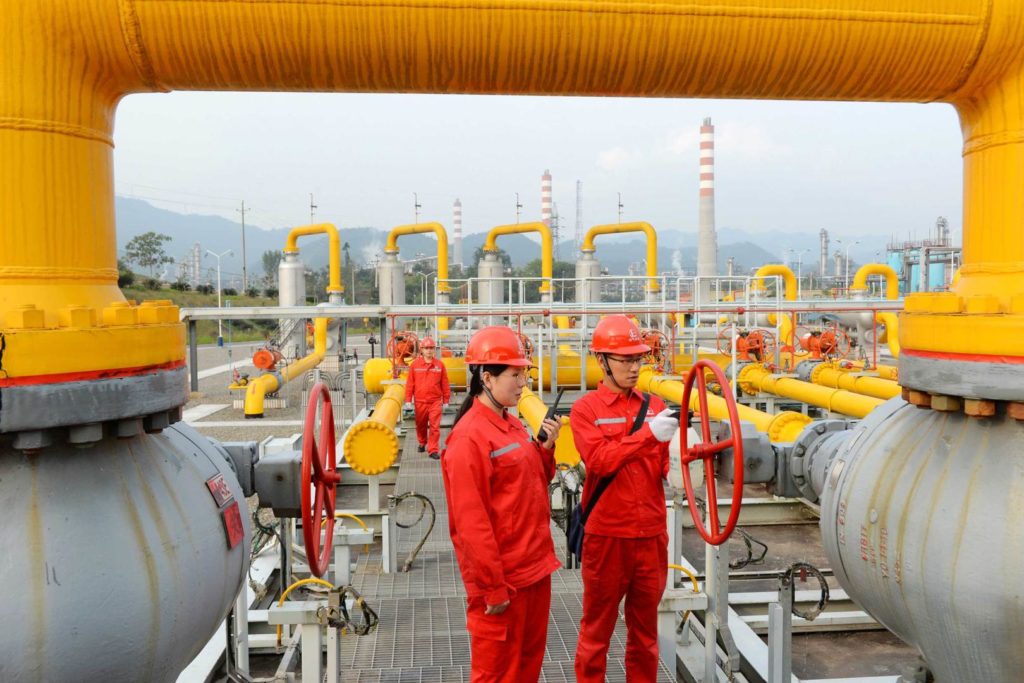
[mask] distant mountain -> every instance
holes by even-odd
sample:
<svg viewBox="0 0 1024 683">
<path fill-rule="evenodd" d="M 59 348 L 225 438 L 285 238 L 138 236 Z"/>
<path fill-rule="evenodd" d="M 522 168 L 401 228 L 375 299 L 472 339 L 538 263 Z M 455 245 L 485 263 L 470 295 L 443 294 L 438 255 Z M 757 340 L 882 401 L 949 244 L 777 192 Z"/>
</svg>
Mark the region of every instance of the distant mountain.
<svg viewBox="0 0 1024 683">
<path fill-rule="evenodd" d="M 206 250 L 221 253 L 231 248 L 234 254 L 224 257 L 222 264 L 225 286 L 236 286 L 241 278 L 241 225 L 219 216 L 178 213 L 156 207 L 142 200 L 117 196 L 115 204 L 119 255 L 133 236 L 149 231 L 166 234 L 172 238 L 165 251 L 175 259 L 184 261 L 197 242 L 203 255 L 202 267 L 212 278 L 217 261 L 205 254 Z M 784 249 L 808 250 L 803 256 L 804 273 L 813 270 L 818 259 L 818 235 L 802 233 L 758 233 L 729 228 L 718 229 L 719 245 L 719 272 L 725 274 L 728 257 L 735 257 L 737 275 L 748 273 L 753 266 L 782 261 Z M 597 244 L 597 258 L 611 274 L 626 274 L 630 264 L 639 264 L 646 257 L 646 244 L 637 235 L 603 236 Z M 680 267 L 691 273 L 696 269 L 696 234 L 677 230 L 659 231 L 658 267 L 662 273 Z M 264 229 L 246 225 L 246 254 L 250 279 L 257 280 L 263 276 L 262 255 L 265 250 L 282 250 L 289 228 Z M 339 226 L 343 241 L 349 242 L 352 259 L 362 265 L 380 258 L 388 231 L 366 226 Z M 539 257 L 539 243 L 523 235 L 508 235 L 501 238 L 500 245 L 511 257 L 514 265 L 519 266 Z M 400 247 L 403 260 L 432 255 L 436 252 L 434 236 L 412 235 L 401 238 Z M 304 238 L 301 244 L 303 261 L 315 269 L 327 264 L 327 236 Z M 851 259 L 862 262 L 872 258 L 875 251 L 885 248 L 886 236 L 857 236 L 861 244 L 851 249 Z M 463 255 L 468 261 L 485 239 L 484 232 L 464 236 Z M 576 256 L 570 240 L 559 244 L 559 257 L 571 262 Z M 175 268 L 170 267 L 165 270 L 165 279 L 174 279 Z M 832 251 L 839 249 L 833 241 Z"/>
</svg>

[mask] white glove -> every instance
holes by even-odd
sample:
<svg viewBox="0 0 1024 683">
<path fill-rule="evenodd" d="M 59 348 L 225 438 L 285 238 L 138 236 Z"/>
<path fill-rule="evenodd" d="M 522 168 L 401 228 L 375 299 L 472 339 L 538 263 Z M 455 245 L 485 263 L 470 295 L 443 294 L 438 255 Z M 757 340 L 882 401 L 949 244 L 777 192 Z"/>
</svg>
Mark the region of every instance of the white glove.
<svg viewBox="0 0 1024 683">
<path fill-rule="evenodd" d="M 654 417 L 649 424 L 652 433 L 659 442 L 665 443 L 671 441 L 676 432 L 679 428 L 679 418 L 673 415 L 674 410 L 666 408 Z"/>
</svg>

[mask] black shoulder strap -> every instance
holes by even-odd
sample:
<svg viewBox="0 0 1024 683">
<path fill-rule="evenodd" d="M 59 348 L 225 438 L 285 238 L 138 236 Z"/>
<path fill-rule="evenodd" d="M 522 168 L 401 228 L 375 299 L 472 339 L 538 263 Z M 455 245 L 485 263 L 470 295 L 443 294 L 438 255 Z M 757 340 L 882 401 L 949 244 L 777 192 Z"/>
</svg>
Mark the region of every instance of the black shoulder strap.
<svg viewBox="0 0 1024 683">
<path fill-rule="evenodd" d="M 602 495 L 614 479 L 616 473 L 599 480 L 589 506 L 584 509 L 581 514 L 581 521 L 585 524 L 587 519 Z M 643 426 L 651 399 L 650 393 L 643 393 L 643 399 L 639 410 L 630 429 L 629 434 L 633 434 Z"/>
<path fill-rule="evenodd" d="M 639 411 L 636 416 L 628 434 L 632 434 L 638 431 L 644 424 L 651 399 L 651 395 L 648 393 L 643 393 L 643 400 Z"/>
</svg>

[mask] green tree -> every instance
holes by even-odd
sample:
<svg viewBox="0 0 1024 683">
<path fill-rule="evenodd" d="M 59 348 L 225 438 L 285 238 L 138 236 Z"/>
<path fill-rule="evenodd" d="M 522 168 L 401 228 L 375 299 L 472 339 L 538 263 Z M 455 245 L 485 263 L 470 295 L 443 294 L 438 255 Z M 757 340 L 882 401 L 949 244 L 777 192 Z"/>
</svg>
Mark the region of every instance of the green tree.
<svg viewBox="0 0 1024 683">
<path fill-rule="evenodd" d="M 482 245 L 474 251 L 471 262 L 464 265 L 463 272 L 465 278 L 474 278 L 478 276 L 478 265 L 484 256 L 484 251 Z M 503 270 L 507 271 L 512 268 L 512 263 L 511 256 L 504 250 L 499 247 L 498 252 L 498 257 L 503 265 Z"/>
<path fill-rule="evenodd" d="M 135 280 L 135 273 L 130 269 L 130 265 L 123 259 L 117 259 L 118 275 L 118 286 L 121 288 L 129 287 L 133 285 Z"/>
<path fill-rule="evenodd" d="M 574 293 L 574 285 L 570 282 L 556 282 L 560 280 L 573 280 L 575 276 L 575 264 L 564 261 L 554 261 L 552 265 L 552 276 L 555 281 L 553 288 L 552 301 L 572 300 Z M 521 268 L 515 271 L 514 275 L 521 278 L 535 280 L 527 284 L 526 291 L 526 303 L 535 303 L 540 301 L 539 284 L 536 280 L 542 276 L 541 259 L 537 258 L 531 261 Z M 567 287 L 566 291 L 562 290 Z"/>
<path fill-rule="evenodd" d="M 164 244 L 173 240 L 170 236 L 151 231 L 133 237 L 125 247 L 125 259 L 130 263 L 134 263 L 149 270 L 150 275 L 156 277 L 156 268 L 166 263 L 171 263 L 175 260 L 167 255 L 164 249 Z"/>
<path fill-rule="evenodd" d="M 262 265 L 264 272 L 264 280 L 268 287 L 277 283 L 279 265 L 283 258 L 283 252 L 279 250 L 268 250 L 263 252 L 262 257 Z"/>
</svg>

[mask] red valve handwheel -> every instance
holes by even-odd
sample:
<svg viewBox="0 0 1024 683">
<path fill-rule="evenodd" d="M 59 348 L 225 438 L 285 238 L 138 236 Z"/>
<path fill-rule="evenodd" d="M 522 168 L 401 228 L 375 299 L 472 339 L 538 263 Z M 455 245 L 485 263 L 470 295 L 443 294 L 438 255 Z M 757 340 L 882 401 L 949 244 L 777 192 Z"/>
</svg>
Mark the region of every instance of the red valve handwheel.
<svg viewBox="0 0 1024 683">
<path fill-rule="evenodd" d="M 336 487 L 342 478 L 336 468 L 336 440 L 332 405 L 329 390 L 324 382 L 318 382 L 311 391 L 304 425 L 301 472 L 301 497 L 303 534 L 307 560 L 312 574 L 317 577 L 322 576 L 328 568 L 332 549 L 335 518 Z M 318 407 L 322 404 L 319 442 L 313 438 Z M 323 546 L 320 545 L 322 526 L 324 530 Z"/>
<path fill-rule="evenodd" d="M 821 352 L 824 357 L 830 360 L 845 359 L 852 349 L 852 342 L 849 335 L 841 328 L 837 325 L 831 325 L 821 335 L 819 339 L 821 346 Z"/>
<path fill-rule="evenodd" d="M 734 337 L 738 336 L 738 331 L 731 325 L 721 329 L 717 337 L 717 348 L 719 353 L 723 355 L 730 355 L 733 349 Z"/>
<path fill-rule="evenodd" d="M 708 402 L 708 391 L 705 376 L 705 369 L 712 372 L 720 386 L 729 387 L 730 383 L 723 370 L 716 364 L 707 360 L 699 360 L 686 375 L 682 405 L 685 410 L 690 404 L 691 392 L 696 384 L 702 442 L 689 447 L 687 430 L 683 429 L 681 462 L 682 472 L 688 505 L 697 530 L 707 543 L 718 546 L 725 542 L 733 532 L 739 517 L 742 498 L 744 461 L 740 421 L 735 400 L 731 391 L 722 391 L 729 415 L 730 438 L 712 443 Z M 713 458 L 728 447 L 733 447 L 734 471 L 733 493 L 729 517 L 724 528 L 720 528 Z M 705 527 L 697 506 L 688 465 L 698 459 L 703 460 L 705 472 L 707 513 L 709 517 L 710 531 Z"/>
</svg>

